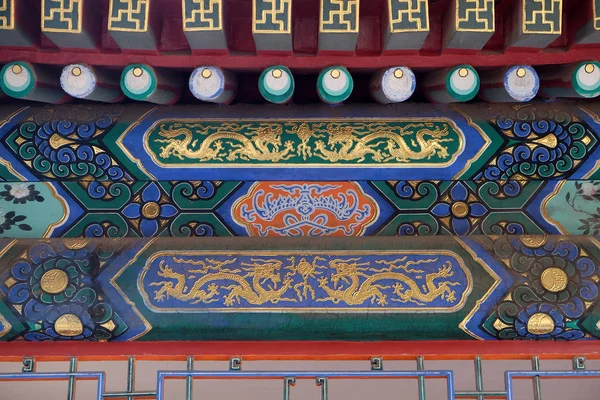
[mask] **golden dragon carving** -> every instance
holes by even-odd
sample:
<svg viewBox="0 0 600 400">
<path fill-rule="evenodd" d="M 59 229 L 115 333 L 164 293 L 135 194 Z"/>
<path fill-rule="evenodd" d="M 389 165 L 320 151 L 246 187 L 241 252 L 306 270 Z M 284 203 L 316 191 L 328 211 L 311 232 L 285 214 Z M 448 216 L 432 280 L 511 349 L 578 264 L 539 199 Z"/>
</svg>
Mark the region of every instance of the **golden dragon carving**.
<svg viewBox="0 0 600 400">
<path fill-rule="evenodd" d="M 440 143 L 453 141 L 453 139 L 443 137 L 448 135 L 448 127 L 442 129 L 438 127 L 434 129 L 422 128 L 416 132 L 415 139 L 411 139 L 411 145 L 419 150 L 413 150 L 402 136 L 407 134 L 406 128 L 399 128 L 401 132 L 397 133 L 387 130 L 380 130 L 361 137 L 354 134 L 351 126 L 337 127 L 328 126 L 329 137 L 327 145 L 333 150 L 328 150 L 324 142 L 320 140 L 315 143 L 315 154 L 319 157 L 330 162 L 345 161 L 352 161 L 361 162 L 365 161 L 367 155 L 371 155 L 374 161 L 381 162 L 387 162 L 391 161 L 404 162 L 427 159 L 437 156 L 443 159 L 449 156 L 447 148 Z M 383 152 L 377 148 L 385 141 L 387 153 Z M 339 149 L 335 149 L 337 145 L 341 145 Z M 430 139 L 424 139 L 427 135 Z"/>
<path fill-rule="evenodd" d="M 358 263 L 359 258 L 337 259 L 330 261 L 330 267 L 337 271 L 330 276 L 333 287 L 329 287 L 329 280 L 325 277 L 319 278 L 319 287 L 329 294 L 327 298 L 317 299 L 317 301 L 331 301 L 336 304 L 342 302 L 351 305 L 359 305 L 368 300 L 381 306 L 388 305 L 387 296 L 381 290 L 393 288 L 393 293 L 399 297 L 390 300 L 404 303 L 409 302 L 421 305 L 432 302 L 439 297 L 447 302 L 456 301 L 455 292 L 448 287 L 461 284 L 457 282 L 444 281 L 436 285 L 434 281 L 439 278 L 447 278 L 453 276 L 451 263 L 448 262 L 436 272 L 426 274 L 424 290 L 420 288 L 416 281 L 404 273 L 396 271 L 402 270 L 408 273 L 424 274 L 424 270 L 409 269 L 409 265 L 416 265 L 433 262 L 437 262 L 437 258 L 407 262 L 403 264 L 398 264 L 406 260 L 406 256 L 393 261 L 378 260 L 377 264 L 387 264 L 388 268 L 367 268 L 371 263 Z M 375 283 L 384 280 L 397 281 L 392 287 Z M 340 285 L 340 281 L 345 282 L 348 286 Z M 373 274 L 365 274 L 365 271 L 374 272 Z M 361 276 L 365 281 L 360 281 Z"/>
<path fill-rule="evenodd" d="M 161 286 L 155 293 L 155 300 L 159 302 L 172 297 L 182 301 L 188 301 L 192 304 L 216 302 L 220 299 L 214 297 L 220 295 L 219 289 L 225 289 L 230 291 L 223 297 L 223 305 L 232 306 L 242 298 L 252 305 L 261 305 L 269 302 L 275 304 L 281 301 L 295 301 L 295 299 L 282 297 L 290 287 L 293 281 L 290 277 L 285 278 L 281 288 L 277 289 L 277 284 L 282 281 L 278 272 L 283 262 L 273 259 L 251 259 L 252 263 L 241 263 L 242 269 L 228 269 L 223 267 L 237 262 L 237 258 L 220 262 L 212 259 L 207 259 L 206 262 L 174 258 L 174 262 L 182 262 L 190 264 L 202 265 L 200 269 L 188 270 L 190 274 L 204 274 L 190 286 L 186 283 L 188 279 L 195 279 L 194 275 L 189 276 L 173 271 L 164 260 L 159 263 L 159 270 L 157 274 L 161 277 L 175 280 L 175 283 L 171 281 L 152 282 L 149 286 Z M 235 282 L 230 285 L 216 285 L 215 281 L 219 282 L 228 281 Z M 270 281 L 272 286 L 268 288 L 262 286 Z M 206 284 L 206 290 L 202 289 Z"/>
<path fill-rule="evenodd" d="M 370 261 L 360 263 L 361 257 L 344 259 L 338 258 L 328 261 L 322 257 L 315 256 L 310 263 L 305 256 L 296 263 L 295 257 L 288 257 L 290 264 L 284 268 L 281 260 L 273 259 L 251 258 L 249 263 L 242 262 L 238 263 L 237 258 L 221 261 L 208 258 L 204 261 L 199 261 L 174 257 L 172 262 L 190 265 L 198 265 L 202 268 L 185 271 L 187 275 L 173 271 L 164 260 L 159 263 L 158 276 L 168 280 L 157 282 L 151 282 L 150 286 L 160 287 L 155 292 L 154 301 L 161 302 L 171 297 L 192 304 L 217 302 L 222 299 L 224 306 L 231 307 L 243 300 L 252 305 L 275 304 L 282 302 L 300 302 L 311 299 L 320 302 L 330 301 L 335 304 L 360 305 L 367 301 L 383 306 L 389 305 L 389 301 L 425 305 L 439 298 L 449 303 L 456 301 L 456 292 L 450 288 L 461 284 L 447 279 L 436 283 L 436 280 L 453 277 L 452 264 L 448 261 L 435 272 L 426 273 L 420 269 L 410 269 L 411 266 L 437 262 L 439 258 L 431 258 L 414 261 L 406 261 L 407 257 L 402 257 L 392 261 L 377 260 L 376 263 L 383 266 L 373 268 Z M 329 277 L 321 276 L 318 280 L 318 286 L 326 296 L 318 295 L 310 280 L 329 271 L 333 271 Z M 284 297 L 291 288 L 298 298 Z M 424 278 L 424 284 L 420 286 L 411 274 L 420 279 Z M 242 268 L 230 268 L 233 263 Z M 283 270 L 289 270 L 282 279 Z"/>
<path fill-rule="evenodd" d="M 192 149 L 197 146 L 199 139 L 194 139 L 194 133 L 188 128 L 176 128 L 166 129 L 162 126 L 159 133 L 165 139 L 154 139 L 159 143 L 167 143 L 160 148 L 160 157 L 165 158 L 175 156 L 181 160 L 190 159 L 202 162 L 213 161 L 222 161 L 225 157 L 227 161 L 248 160 L 279 162 L 293 157 L 293 142 L 287 141 L 280 151 L 282 127 L 265 126 L 259 128 L 250 136 L 231 131 L 221 131 L 205 136 L 200 145 L 197 149 Z M 227 143 L 228 149 L 223 146 Z"/>
<path fill-rule="evenodd" d="M 344 161 L 364 162 L 368 157 L 378 163 L 395 162 L 404 163 L 421 160 L 428 160 L 435 156 L 441 159 L 449 158 L 448 148 L 442 144 L 456 140 L 448 137 L 449 128 L 417 123 L 401 127 L 397 126 L 392 129 L 384 124 L 360 124 L 346 125 L 318 123 L 312 123 L 312 130 L 308 123 L 285 123 L 287 134 L 297 137 L 296 142 L 288 140 L 281 149 L 283 126 L 262 125 L 255 129 L 251 125 L 223 124 L 214 133 L 209 133 L 209 127 L 197 123 L 184 128 L 177 124 L 167 129 L 163 124 L 157 133 L 161 136 L 153 141 L 166 144 L 159 148 L 159 156 L 164 159 L 172 156 L 182 160 L 188 159 L 200 162 L 217 161 L 253 161 L 268 161 L 276 163 L 298 157 L 306 161 L 314 156 L 333 163 Z M 249 130 L 249 134 L 238 133 L 245 129 Z M 327 142 L 319 139 L 328 136 Z"/>
</svg>

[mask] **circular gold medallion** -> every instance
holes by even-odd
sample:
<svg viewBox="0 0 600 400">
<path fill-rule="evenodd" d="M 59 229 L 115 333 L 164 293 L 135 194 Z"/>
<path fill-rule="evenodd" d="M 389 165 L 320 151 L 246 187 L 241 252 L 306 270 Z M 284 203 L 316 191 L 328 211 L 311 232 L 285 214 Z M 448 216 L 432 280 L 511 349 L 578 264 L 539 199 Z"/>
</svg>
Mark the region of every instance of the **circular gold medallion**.
<svg viewBox="0 0 600 400">
<path fill-rule="evenodd" d="M 63 242 L 65 246 L 69 249 L 76 250 L 83 248 L 88 245 L 89 241 L 89 238 L 79 237 L 75 238 L 63 238 Z"/>
<path fill-rule="evenodd" d="M 23 71 L 23 69 L 21 65 L 16 64 L 14 65 L 13 65 L 11 69 L 13 73 L 18 75 L 19 74 Z"/>
<path fill-rule="evenodd" d="M 585 72 L 589 74 L 593 73 L 595 69 L 595 68 L 594 64 L 590 63 L 589 63 L 585 65 Z"/>
<path fill-rule="evenodd" d="M 60 293 L 65 290 L 69 282 L 67 274 L 63 270 L 57 269 L 50 269 L 43 274 L 40 280 L 40 285 L 43 291 L 50 294 L 56 294 Z"/>
<path fill-rule="evenodd" d="M 543 271 L 541 275 L 541 282 L 543 287 L 547 290 L 553 292 L 558 292 L 563 290 L 566 288 L 568 281 L 568 276 L 562 269 L 554 267 L 550 267 Z"/>
<path fill-rule="evenodd" d="M 274 69 L 272 72 L 272 76 L 277 79 L 281 78 L 281 77 L 283 73 L 281 69 Z"/>
<path fill-rule="evenodd" d="M 331 77 L 335 79 L 339 78 L 341 75 L 341 73 L 339 69 L 332 69 L 330 73 Z"/>
<path fill-rule="evenodd" d="M 77 67 L 75 67 L 71 70 L 72 74 L 72 75 L 76 76 L 80 76 L 82 72 L 81 68 Z"/>
<path fill-rule="evenodd" d="M 526 69 L 524 68 L 518 68 L 516 72 L 517 76 L 521 78 L 525 77 L 526 73 Z"/>
<path fill-rule="evenodd" d="M 462 202 L 456 202 L 451 206 L 451 211 L 453 215 L 459 218 L 463 218 L 467 216 L 469 212 L 469 207 L 466 203 Z"/>
<path fill-rule="evenodd" d="M 143 72 L 143 69 L 139 67 L 137 67 L 133 69 L 133 74 L 135 77 L 139 77 L 142 76 Z"/>
<path fill-rule="evenodd" d="M 464 68 L 460 68 L 458 74 L 459 72 L 459 76 L 464 78 L 465 77 L 469 74 L 469 73 L 468 69 L 463 67 Z"/>
<path fill-rule="evenodd" d="M 554 320 L 548 314 L 542 313 L 534 313 L 530 318 L 527 324 L 527 330 L 531 333 L 537 335 L 541 335 L 550 333 L 554 330 L 555 326 Z"/>
<path fill-rule="evenodd" d="M 57 333 L 62 336 L 66 336 L 71 337 L 79 335 L 83 332 L 83 325 L 79 317 L 73 314 L 64 314 L 57 319 L 54 324 L 54 328 Z"/>
<path fill-rule="evenodd" d="M 143 217 L 150 219 L 153 219 L 158 217 L 160 213 L 160 206 L 155 202 L 149 202 L 145 204 L 144 205 L 141 210 Z"/>
<path fill-rule="evenodd" d="M 543 246 L 546 242 L 547 240 L 547 236 L 545 235 L 535 235 L 537 236 L 529 235 L 523 235 L 518 239 L 526 246 L 530 248 L 535 248 Z"/>
<path fill-rule="evenodd" d="M 403 76 L 403 71 L 399 68 L 398 68 L 394 70 L 394 77 L 398 79 L 401 79 Z"/>
<path fill-rule="evenodd" d="M 201 75 L 203 78 L 207 79 L 211 77 L 212 75 L 212 71 L 210 69 L 206 68 L 202 70 Z"/>
</svg>

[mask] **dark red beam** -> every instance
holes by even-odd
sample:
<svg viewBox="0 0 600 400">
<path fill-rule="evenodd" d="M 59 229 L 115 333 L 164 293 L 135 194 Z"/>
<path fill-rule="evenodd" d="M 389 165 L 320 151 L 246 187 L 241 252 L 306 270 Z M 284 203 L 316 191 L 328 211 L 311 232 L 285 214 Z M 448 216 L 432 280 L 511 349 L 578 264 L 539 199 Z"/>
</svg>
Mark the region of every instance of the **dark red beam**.
<svg viewBox="0 0 600 400">
<path fill-rule="evenodd" d="M 354 70 L 369 70 L 397 65 L 402 65 L 418 69 L 432 69 L 453 66 L 467 62 L 475 67 L 494 67 L 519 64 L 532 65 L 566 64 L 600 58 L 600 48 L 579 48 L 568 51 L 548 50 L 539 53 L 531 52 L 510 52 L 473 55 L 461 54 L 443 54 L 434 56 L 416 55 L 397 55 L 363 56 L 347 55 L 333 56 L 329 55 L 303 56 L 275 56 L 201 55 L 177 54 L 144 55 L 140 54 L 87 53 L 67 51 L 53 52 L 34 50 L 14 50 L 3 48 L 0 54 L 0 64 L 18 60 L 43 64 L 66 65 L 77 62 L 83 62 L 92 65 L 115 67 L 123 67 L 132 63 L 145 63 L 157 67 L 192 69 L 199 65 L 216 65 L 226 69 L 259 71 L 271 65 L 285 65 L 296 71 L 316 72 L 326 66 L 338 64 Z"/>
<path fill-rule="evenodd" d="M 25 357 L 34 356 L 41 360 L 53 360 L 76 356 L 82 359 L 120 359 L 132 355 L 142 358 L 157 359 L 184 359 L 192 354 L 197 360 L 226 360 L 234 356 L 240 356 L 246 360 L 366 360 L 374 356 L 380 356 L 386 359 L 413 359 L 417 356 L 423 356 L 427 359 L 473 359 L 477 354 L 485 359 L 527 359 L 535 355 L 548 359 L 566 359 L 576 356 L 583 355 L 591 359 L 600 359 L 600 343 L 590 339 L 575 342 L 493 341 L 482 342 L 468 341 L 359 342 L 289 341 L 241 342 L 237 341 L 201 342 L 126 342 L 104 343 L 74 342 L 12 342 L 0 343 L 0 361 L 13 361 Z"/>
</svg>

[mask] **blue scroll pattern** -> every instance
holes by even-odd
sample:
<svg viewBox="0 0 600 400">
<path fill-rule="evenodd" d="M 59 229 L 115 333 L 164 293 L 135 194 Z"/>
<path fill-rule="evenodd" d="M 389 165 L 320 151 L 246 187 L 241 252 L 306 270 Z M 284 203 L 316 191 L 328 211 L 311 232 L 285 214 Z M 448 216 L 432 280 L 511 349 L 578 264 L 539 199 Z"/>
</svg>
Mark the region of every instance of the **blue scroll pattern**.
<svg viewBox="0 0 600 400">
<path fill-rule="evenodd" d="M 499 180 L 526 179 L 556 179 L 571 175 L 596 147 L 598 141 L 596 136 L 585 123 L 576 116 L 563 111 L 548 109 L 539 112 L 535 106 L 526 105 L 509 115 L 502 114 L 493 116 L 492 121 L 498 130 L 502 132 L 508 142 L 508 146 L 497 155 L 487 162 L 485 167 L 474 179 Z"/>
<path fill-rule="evenodd" d="M 14 153 L 30 170 L 35 175 L 47 179 L 60 179 L 117 180 L 131 178 L 110 154 L 99 139 L 118 119 L 120 113 L 119 109 L 108 109 L 98 110 L 93 107 L 76 106 L 71 108 L 54 108 L 44 109 L 35 114 L 32 119 L 23 122 L 5 139 L 7 145 Z"/>
</svg>

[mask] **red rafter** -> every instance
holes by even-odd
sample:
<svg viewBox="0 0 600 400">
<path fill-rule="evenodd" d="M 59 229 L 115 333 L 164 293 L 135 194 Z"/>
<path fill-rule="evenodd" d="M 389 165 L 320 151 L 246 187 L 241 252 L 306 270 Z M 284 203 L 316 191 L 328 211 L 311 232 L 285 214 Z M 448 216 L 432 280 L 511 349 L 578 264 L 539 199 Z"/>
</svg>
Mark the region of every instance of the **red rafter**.
<svg viewBox="0 0 600 400">
<path fill-rule="evenodd" d="M 541 53 L 517 52 L 498 54 L 461 55 L 457 54 L 443 54 L 439 56 L 406 55 L 358 56 L 351 55 L 329 56 L 324 55 L 310 56 L 291 56 L 287 57 L 277 56 L 193 55 L 170 54 L 154 55 L 137 55 L 129 54 L 89 53 L 62 51 L 57 53 L 25 50 L 11 50 L 4 47 L 0 53 L 0 64 L 17 60 L 43 64 L 66 65 L 77 62 L 83 62 L 92 65 L 114 67 L 123 67 L 132 63 L 144 63 L 157 67 L 192 69 L 200 65 L 216 65 L 226 69 L 259 71 L 271 65 L 283 65 L 300 72 L 315 72 L 329 65 L 343 65 L 352 70 L 369 70 L 397 65 L 402 65 L 417 69 L 430 69 L 447 67 L 469 62 L 473 67 L 494 67 L 519 64 L 536 65 L 565 64 L 600 58 L 600 49 L 593 50 L 584 48 L 574 49 L 565 52 L 549 50 Z"/>
</svg>

